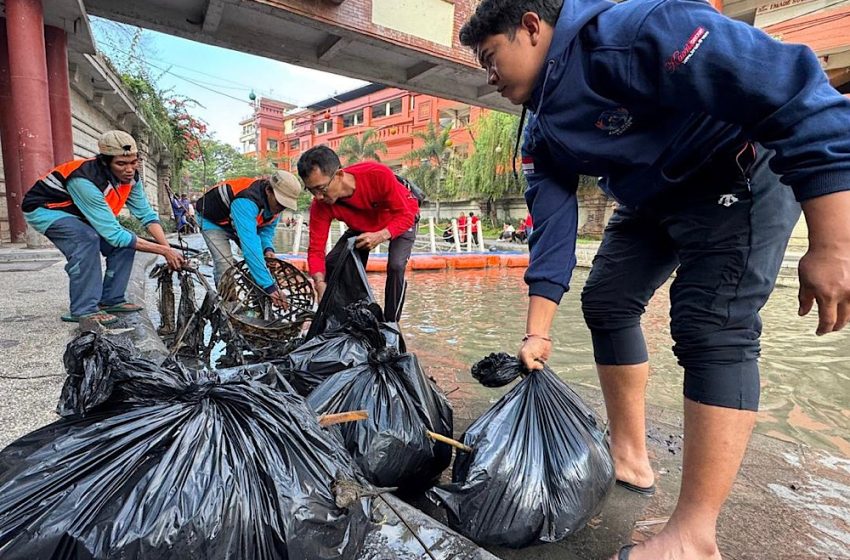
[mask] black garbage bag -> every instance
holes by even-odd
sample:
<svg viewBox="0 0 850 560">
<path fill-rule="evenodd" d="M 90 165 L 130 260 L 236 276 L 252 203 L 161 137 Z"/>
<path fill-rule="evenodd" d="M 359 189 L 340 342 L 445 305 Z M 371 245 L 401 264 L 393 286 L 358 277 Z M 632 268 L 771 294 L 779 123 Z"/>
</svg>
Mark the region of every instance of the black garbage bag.
<svg viewBox="0 0 850 560">
<path fill-rule="evenodd" d="M 472 366 L 471 371 L 472 376 L 480 383 L 486 387 L 496 388 L 509 384 L 524 372 L 519 366 L 517 359 L 505 353 L 492 353 Z"/>
<path fill-rule="evenodd" d="M 275 370 L 267 366 L 221 371 L 189 370 L 172 363 L 162 367 L 133 357 L 131 349 L 90 333 L 71 342 L 64 358 L 70 370 L 59 409 L 67 417 L 19 439 L 0 453 L 0 559 L 163 559 L 220 558 L 253 560 L 356 558 L 369 525 L 369 501 L 359 497 L 339 507 L 334 489 L 358 484 L 353 465 L 338 439 L 319 427 L 315 415 Z"/>
<path fill-rule="evenodd" d="M 349 305 L 359 302 L 372 305 L 372 311 L 379 321 L 383 321 L 383 313 L 380 307 L 376 302 L 367 278 L 365 268 L 355 249 L 356 238 L 352 237 L 347 242 L 345 250 L 338 252 L 335 261 L 328 264 L 330 271 L 326 289 L 319 304 L 318 309 L 305 338 L 309 340 L 325 332 L 335 330 L 344 325 L 348 317 L 346 309 Z"/>
<path fill-rule="evenodd" d="M 452 410 L 447 400 L 433 381 L 425 376 L 415 356 L 386 347 L 371 350 L 367 362 L 336 373 L 320 384 L 307 398 L 308 405 L 319 415 L 354 410 L 368 410 L 368 420 L 336 426 L 347 449 L 369 481 L 379 486 L 415 488 L 429 485 L 450 464 L 451 450 L 446 444 L 436 442 L 427 435 L 427 430 L 452 438 L 453 421 Z"/>
<path fill-rule="evenodd" d="M 554 542 L 573 534 L 598 512 L 614 482 L 613 463 L 605 439 L 594 414 L 571 389 L 548 368 L 526 373 L 516 359 L 501 354 L 492 355 L 477 365 L 477 376 L 484 384 L 504 381 L 512 369 L 514 379 L 525 372 L 524 378 L 469 427 L 463 437 L 463 442 L 474 449 L 471 453 L 459 453 L 455 459 L 451 484 L 429 490 L 429 497 L 447 510 L 450 525 L 479 544 L 522 547 L 537 541 Z"/>
<path fill-rule="evenodd" d="M 400 333 L 395 323 L 380 323 L 375 313 L 375 307 L 364 300 L 348 305 L 344 309 L 346 319 L 339 325 L 309 340 L 291 352 L 282 363 L 289 372 L 289 380 L 299 394 L 306 396 L 322 382 L 335 373 L 367 362 L 370 351 L 376 348 L 392 348 L 399 349 Z"/>
</svg>

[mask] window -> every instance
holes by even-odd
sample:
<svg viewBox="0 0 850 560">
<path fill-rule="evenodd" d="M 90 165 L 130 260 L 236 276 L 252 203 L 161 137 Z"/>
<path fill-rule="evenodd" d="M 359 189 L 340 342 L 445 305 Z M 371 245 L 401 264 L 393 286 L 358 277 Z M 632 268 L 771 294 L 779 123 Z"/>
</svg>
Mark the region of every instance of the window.
<svg viewBox="0 0 850 560">
<path fill-rule="evenodd" d="M 343 127 L 346 128 L 355 126 L 363 124 L 364 120 L 362 108 L 361 110 L 349 113 L 343 115 Z"/>
<path fill-rule="evenodd" d="M 315 127 L 315 134 L 319 135 L 328 133 L 332 131 L 332 120 L 326 120 L 318 123 Z"/>
<path fill-rule="evenodd" d="M 373 118 L 377 118 L 394 115 L 401 113 L 402 107 L 402 98 L 398 98 L 372 106 L 372 114 Z"/>
<path fill-rule="evenodd" d="M 300 147 L 300 140 L 298 139 L 294 139 L 289 142 L 289 146 L 290 150 L 298 150 Z"/>
<path fill-rule="evenodd" d="M 279 147 L 279 144 L 277 139 L 271 139 L 267 140 L 267 149 L 268 151 L 277 152 Z"/>
</svg>

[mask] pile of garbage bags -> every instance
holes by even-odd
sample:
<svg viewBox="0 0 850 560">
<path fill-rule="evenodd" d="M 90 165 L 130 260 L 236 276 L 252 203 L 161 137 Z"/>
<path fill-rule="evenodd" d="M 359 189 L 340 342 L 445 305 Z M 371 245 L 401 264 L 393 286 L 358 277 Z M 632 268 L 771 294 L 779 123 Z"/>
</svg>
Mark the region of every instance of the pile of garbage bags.
<svg viewBox="0 0 850 560">
<path fill-rule="evenodd" d="M 453 412 L 447 398 L 425 374 L 415 354 L 408 353 L 397 324 L 384 321 L 351 240 L 334 264 L 328 288 L 303 344 L 274 362 L 219 370 L 191 369 L 169 359 L 163 364 L 138 357 L 130 343 L 87 332 L 68 345 L 64 359 L 68 374 L 57 410 L 63 418 L 16 441 L 0 453 L 0 558 L 13 560 L 225 558 L 237 560 L 296 559 L 355 559 L 368 548 L 366 533 L 374 534 L 372 498 L 388 488 L 417 489 L 431 485 L 451 463 L 451 447 L 438 439 L 453 438 Z M 493 354 L 472 367 L 473 376 L 486 387 L 499 387 L 524 377 L 470 427 L 461 439 L 470 449 L 457 453 L 450 484 L 430 489 L 429 496 L 447 510 L 449 523 L 477 543 L 517 547 L 571 536 L 596 514 L 614 482 L 613 465 L 603 433 L 591 409 L 547 367 L 530 373 L 507 354 Z M 321 427 L 320 416 L 357 411 L 362 420 Z"/>
<path fill-rule="evenodd" d="M 402 339 L 396 323 L 379 323 L 380 309 L 364 300 L 342 307 L 346 319 L 342 322 L 333 322 L 334 326 L 304 343 L 288 354 L 282 365 L 291 372 L 290 379 L 293 387 L 303 396 L 307 396 L 321 383 L 334 374 L 368 362 L 369 354 L 373 349 L 387 347 L 399 350 Z"/>
<path fill-rule="evenodd" d="M 524 374 L 524 378 L 469 427 L 461 440 L 474 451 L 456 455 L 452 475 L 452 484 L 432 489 L 428 495 L 447 510 L 450 526 L 480 544 L 520 547 L 539 541 L 554 542 L 573 534 L 598 512 L 614 482 L 613 464 L 604 435 L 593 413 L 571 389 L 549 368 L 527 372 L 516 359 L 504 354 L 494 354 L 473 366 L 473 375 L 485 386 L 502 386 Z"/>
<path fill-rule="evenodd" d="M 374 484 L 384 487 L 427 487 L 451 462 L 451 447 L 430 438 L 429 432 L 452 438 L 453 422 L 451 406 L 432 380 L 426 377 L 415 355 L 404 352 L 404 343 L 395 323 L 383 323 L 380 309 L 371 293 L 362 263 L 356 256 L 352 239 L 335 264 L 329 285 L 309 334 L 312 338 L 289 356 L 287 366 L 291 371 L 291 382 L 307 396 L 307 404 L 318 414 L 330 414 L 362 409 L 368 412 L 368 420 L 334 427 L 344 441 L 347 449 L 365 477 Z"/>
<path fill-rule="evenodd" d="M 58 411 L 64 418 L 17 440 L 0 453 L 0 555 L 4 560 L 113 558 L 150 560 L 159 558 L 316 559 L 356 558 L 369 526 L 370 502 L 355 489 L 363 488 L 342 443 L 318 425 L 316 416 L 274 367 L 267 365 L 216 371 L 190 370 L 172 362 L 162 366 L 133 356 L 132 348 L 88 332 L 70 344 L 64 356 L 68 374 Z"/>
</svg>

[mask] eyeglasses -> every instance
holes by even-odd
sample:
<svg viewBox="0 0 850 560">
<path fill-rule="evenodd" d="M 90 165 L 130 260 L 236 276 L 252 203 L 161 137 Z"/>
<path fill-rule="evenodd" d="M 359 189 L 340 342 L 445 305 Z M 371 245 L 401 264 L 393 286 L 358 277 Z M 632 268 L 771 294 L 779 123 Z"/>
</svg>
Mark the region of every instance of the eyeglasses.
<svg viewBox="0 0 850 560">
<path fill-rule="evenodd" d="M 326 184 L 312 187 L 306 187 L 306 189 L 311 195 L 315 197 L 321 194 L 323 196 L 327 195 L 329 188 L 336 178 L 338 169 L 332 175 L 330 180 Z"/>
</svg>

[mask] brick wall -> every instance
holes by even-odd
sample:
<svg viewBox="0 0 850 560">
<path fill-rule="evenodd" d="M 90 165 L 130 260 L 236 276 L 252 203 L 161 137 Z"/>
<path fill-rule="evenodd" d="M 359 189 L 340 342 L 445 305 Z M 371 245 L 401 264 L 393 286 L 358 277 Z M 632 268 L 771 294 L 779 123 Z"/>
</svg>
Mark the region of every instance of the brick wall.
<svg viewBox="0 0 850 560">
<path fill-rule="evenodd" d="M 339 6 L 329 2 L 321 2 L 314 0 L 252 0 L 257 3 L 282 8 L 337 26 L 370 36 L 383 41 L 387 41 L 415 49 L 427 54 L 437 54 L 458 63 L 478 67 L 477 62 L 469 49 L 461 45 L 458 39 L 458 34 L 462 26 L 473 12 L 477 4 L 477 0 L 441 0 L 454 5 L 454 28 L 452 32 L 452 46 L 448 47 L 414 36 L 372 23 L 371 19 L 372 9 L 372 0 L 346 0 Z"/>
</svg>

